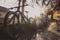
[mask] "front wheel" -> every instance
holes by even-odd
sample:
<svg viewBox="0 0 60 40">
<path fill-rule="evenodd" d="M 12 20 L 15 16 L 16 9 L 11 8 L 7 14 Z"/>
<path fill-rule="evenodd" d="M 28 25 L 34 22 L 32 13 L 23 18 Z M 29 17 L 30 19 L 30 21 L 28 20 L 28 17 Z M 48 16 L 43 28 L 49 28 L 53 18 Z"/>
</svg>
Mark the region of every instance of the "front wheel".
<svg viewBox="0 0 60 40">
<path fill-rule="evenodd" d="M 5 27 L 8 34 L 11 38 L 17 40 L 15 38 L 17 37 L 18 33 L 18 27 L 19 29 L 18 23 L 20 22 L 17 21 L 18 19 L 17 15 L 13 12 L 8 12 L 5 17 L 4 22 L 4 27 Z"/>
</svg>

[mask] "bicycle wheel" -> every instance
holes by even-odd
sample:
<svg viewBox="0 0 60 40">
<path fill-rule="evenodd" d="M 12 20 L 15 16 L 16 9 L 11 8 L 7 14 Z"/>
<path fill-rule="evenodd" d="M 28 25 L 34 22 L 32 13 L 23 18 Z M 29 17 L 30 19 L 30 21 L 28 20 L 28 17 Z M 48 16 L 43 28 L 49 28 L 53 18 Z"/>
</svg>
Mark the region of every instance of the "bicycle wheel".
<svg viewBox="0 0 60 40">
<path fill-rule="evenodd" d="M 4 25 L 9 36 L 12 38 L 16 40 L 16 38 L 18 31 L 18 27 L 19 29 L 18 24 L 20 22 L 17 21 L 18 19 L 17 15 L 13 12 L 8 12 L 5 17 L 4 21 Z"/>
</svg>

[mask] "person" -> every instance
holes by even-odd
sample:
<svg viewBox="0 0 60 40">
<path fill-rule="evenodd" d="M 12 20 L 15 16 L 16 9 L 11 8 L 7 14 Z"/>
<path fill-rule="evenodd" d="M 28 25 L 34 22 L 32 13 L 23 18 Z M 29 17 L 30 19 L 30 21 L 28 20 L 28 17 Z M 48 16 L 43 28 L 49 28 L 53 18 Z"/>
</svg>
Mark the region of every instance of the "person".
<svg viewBox="0 0 60 40">
<path fill-rule="evenodd" d="M 49 24 L 48 25 L 48 31 L 49 31 L 59 36 L 60 36 L 60 3 L 59 5 L 60 1 L 60 0 L 51 0 L 52 4 L 52 8 L 48 11 L 48 15 L 51 15 L 51 19 Z"/>
</svg>

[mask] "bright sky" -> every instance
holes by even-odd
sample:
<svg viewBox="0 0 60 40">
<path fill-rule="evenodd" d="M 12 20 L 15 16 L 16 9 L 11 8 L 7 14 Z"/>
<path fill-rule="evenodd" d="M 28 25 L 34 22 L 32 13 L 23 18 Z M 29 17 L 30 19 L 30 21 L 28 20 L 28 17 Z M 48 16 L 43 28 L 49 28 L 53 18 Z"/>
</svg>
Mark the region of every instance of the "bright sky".
<svg viewBox="0 0 60 40">
<path fill-rule="evenodd" d="M 17 5 L 17 0 L 0 0 L 0 6 L 9 7 L 7 8 L 12 7 Z"/>
<path fill-rule="evenodd" d="M 40 5 L 37 5 L 36 3 L 33 3 L 33 5 L 31 5 L 32 3 L 31 3 L 31 0 L 27 0 L 27 3 L 32 6 L 27 6 L 27 7 L 25 7 L 25 10 L 30 11 L 28 12 L 28 17 L 33 17 L 34 18 L 35 16 L 40 16 L 40 14 L 42 11 L 41 9 L 43 7 L 41 6 L 41 1 L 39 2 Z M 17 6 L 18 3 L 17 0 L 0 0 L 0 6 L 7 7 L 8 8 Z M 33 7 L 32 7 L 33 6 Z"/>
</svg>

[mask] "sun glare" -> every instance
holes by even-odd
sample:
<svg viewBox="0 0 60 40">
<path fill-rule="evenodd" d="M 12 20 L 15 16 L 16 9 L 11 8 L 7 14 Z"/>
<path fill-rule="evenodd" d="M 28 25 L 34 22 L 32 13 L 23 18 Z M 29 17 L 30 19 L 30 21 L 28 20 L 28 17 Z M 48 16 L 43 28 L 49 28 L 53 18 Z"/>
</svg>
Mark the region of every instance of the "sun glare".
<svg viewBox="0 0 60 40">
<path fill-rule="evenodd" d="M 35 7 L 28 6 L 28 8 L 27 6 L 25 10 L 29 11 L 28 12 L 28 19 L 30 17 L 34 18 L 40 16 L 40 14 L 42 11 L 40 6 L 38 6 L 35 2 L 33 6 Z"/>
</svg>

